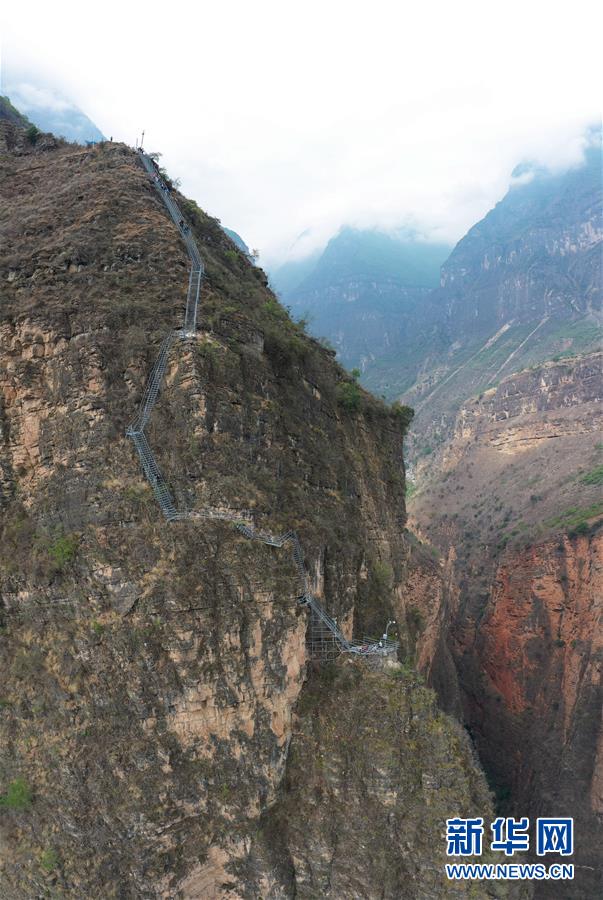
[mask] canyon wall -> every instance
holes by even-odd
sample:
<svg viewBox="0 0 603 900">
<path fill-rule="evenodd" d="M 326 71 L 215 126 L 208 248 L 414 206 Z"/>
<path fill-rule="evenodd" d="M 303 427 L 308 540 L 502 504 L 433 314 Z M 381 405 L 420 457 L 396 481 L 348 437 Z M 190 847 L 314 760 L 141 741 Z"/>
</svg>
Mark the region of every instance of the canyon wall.
<svg viewBox="0 0 603 900">
<path fill-rule="evenodd" d="M 450 554 L 456 591 L 449 594 L 450 647 L 458 672 L 464 717 L 502 808 L 516 815 L 573 815 L 577 821 L 576 858 L 578 873 L 571 897 L 593 897 L 600 879 L 602 822 L 601 789 L 602 612 L 603 592 L 601 558 L 603 458 L 601 437 L 601 353 L 543 364 L 503 380 L 500 385 L 465 404 L 457 417 L 453 439 L 434 462 L 432 478 L 412 501 L 412 515 L 417 525 L 445 557 Z M 548 885 L 542 896 L 568 896 Z"/>
</svg>

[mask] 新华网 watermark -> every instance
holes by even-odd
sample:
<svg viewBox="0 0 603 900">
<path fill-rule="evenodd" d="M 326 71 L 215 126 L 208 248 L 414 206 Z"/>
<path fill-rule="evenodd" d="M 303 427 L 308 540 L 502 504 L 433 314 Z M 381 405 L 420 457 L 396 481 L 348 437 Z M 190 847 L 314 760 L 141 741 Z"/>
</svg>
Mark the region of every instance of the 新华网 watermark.
<svg viewBox="0 0 603 900">
<path fill-rule="evenodd" d="M 450 862 L 445 865 L 447 879 L 508 880 L 570 880 L 574 878 L 574 865 L 561 860 L 546 865 L 542 862 L 534 863 L 506 862 L 494 863 L 464 862 Z M 573 818 L 551 818 L 536 819 L 535 852 L 538 857 L 552 854 L 565 858 L 574 854 L 574 827 Z M 447 856 L 452 857 L 480 856 L 483 850 L 485 829 L 483 818 L 458 818 L 446 819 Z M 489 851 L 502 853 L 507 857 L 530 850 L 530 823 L 528 818 L 497 817 L 490 825 L 491 837 L 489 841 Z"/>
</svg>

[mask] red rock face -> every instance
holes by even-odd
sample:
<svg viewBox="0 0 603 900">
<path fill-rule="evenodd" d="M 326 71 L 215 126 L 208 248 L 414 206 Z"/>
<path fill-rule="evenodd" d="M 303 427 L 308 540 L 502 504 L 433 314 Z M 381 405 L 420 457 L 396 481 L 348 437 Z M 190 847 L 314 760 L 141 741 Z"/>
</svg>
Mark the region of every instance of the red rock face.
<svg viewBox="0 0 603 900">
<path fill-rule="evenodd" d="M 595 897 L 596 867 L 600 864 L 601 820 L 603 813 L 603 749 L 599 735 L 603 649 L 603 534 L 563 537 L 505 554 L 497 568 L 492 593 L 481 618 L 457 630 L 455 649 L 465 701 L 465 715 L 485 765 L 504 805 L 505 797 L 516 815 L 567 815 L 576 817 L 576 863 L 584 867 L 572 897 Z"/>
<path fill-rule="evenodd" d="M 463 707 L 463 719 L 473 736 L 482 761 L 498 797 L 501 809 L 518 816 L 569 815 L 577 819 L 576 860 L 581 875 L 572 886 L 571 898 L 598 896 L 603 782 L 601 727 L 601 665 L 603 650 L 601 565 L 603 510 L 601 499 L 601 355 L 594 354 L 556 361 L 512 375 L 480 397 L 467 402 L 458 415 L 453 440 L 442 448 L 431 480 L 417 493 L 411 512 L 420 529 L 449 560 L 450 584 L 440 621 L 449 630 Z M 542 897 L 569 896 L 555 893 L 548 884 Z"/>
</svg>

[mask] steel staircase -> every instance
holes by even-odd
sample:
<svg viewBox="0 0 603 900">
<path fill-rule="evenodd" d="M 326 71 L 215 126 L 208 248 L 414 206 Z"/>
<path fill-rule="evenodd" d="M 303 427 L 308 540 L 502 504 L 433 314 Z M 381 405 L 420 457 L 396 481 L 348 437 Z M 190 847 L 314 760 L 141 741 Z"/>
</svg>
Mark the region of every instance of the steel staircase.
<svg viewBox="0 0 603 900">
<path fill-rule="evenodd" d="M 155 458 L 144 432 L 158 398 L 163 378 L 166 372 L 171 348 L 177 340 L 184 340 L 195 335 L 200 290 L 205 271 L 196 242 L 177 205 L 153 160 L 139 148 L 138 155 L 145 169 L 152 178 L 156 189 L 185 242 L 191 263 L 183 328 L 170 332 L 163 341 L 144 390 L 138 412 L 126 429 L 126 435 L 133 441 L 142 469 L 166 520 L 170 522 L 202 518 L 232 522 L 243 536 L 277 548 L 291 544 L 293 560 L 297 569 L 300 585 L 299 603 L 309 608 L 312 625 L 324 630 L 340 652 L 364 655 L 368 654 L 395 655 L 398 643 L 389 641 L 348 641 L 334 619 L 330 617 L 310 590 L 302 546 L 296 533 L 290 530 L 279 537 L 258 529 L 244 521 L 252 519 L 249 512 L 230 512 L 209 508 L 197 510 L 177 509 L 174 498 Z"/>
</svg>

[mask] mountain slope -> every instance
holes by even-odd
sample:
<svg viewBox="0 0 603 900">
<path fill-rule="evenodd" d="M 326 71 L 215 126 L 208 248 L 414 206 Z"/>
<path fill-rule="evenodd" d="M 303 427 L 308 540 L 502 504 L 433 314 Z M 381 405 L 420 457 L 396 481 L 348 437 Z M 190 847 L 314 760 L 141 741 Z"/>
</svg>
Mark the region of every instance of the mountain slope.
<svg viewBox="0 0 603 900">
<path fill-rule="evenodd" d="M 442 268 L 442 286 L 430 296 L 426 317 L 417 323 L 417 336 L 429 334 L 434 348 L 419 340 L 400 364 L 400 371 L 416 382 L 403 393 L 404 400 L 416 408 L 417 451 L 436 446 L 449 436 L 460 403 L 501 381 L 507 375 L 554 357 L 594 351 L 601 345 L 601 242 L 603 234 L 601 211 L 601 152 L 599 143 L 588 148 L 583 165 L 559 175 L 536 171 L 530 182 L 517 184 L 495 208 L 464 237 Z"/>
<path fill-rule="evenodd" d="M 224 231 L 233 242 L 239 250 L 243 251 L 246 255 L 250 255 L 250 249 L 238 233 L 233 230 L 226 227 L 222 226 Z"/>
<path fill-rule="evenodd" d="M 89 117 L 82 112 L 77 106 L 58 92 L 24 79 L 15 82 L 9 78 L 5 78 L 7 92 L 11 100 L 19 110 L 27 115 L 29 121 L 45 133 L 51 133 L 59 138 L 82 144 L 88 141 L 101 141 L 106 138 Z"/>
<path fill-rule="evenodd" d="M 165 523 L 125 433 L 166 330 L 180 326 L 188 282 L 188 260 L 183 243 L 132 149 L 115 144 L 83 149 L 54 142 L 0 153 L 0 355 L 0 586 L 2 687 L 0 709 L 0 894 L 10 900 L 42 895 L 212 898 L 260 896 L 265 886 L 254 867 L 254 849 L 263 819 L 282 795 L 297 702 L 305 692 L 307 618 L 297 601 L 298 582 L 289 554 L 245 539 L 228 524 L 209 520 Z M 151 444 L 180 504 L 250 512 L 256 525 L 277 531 L 292 527 L 301 534 L 312 589 L 348 634 L 383 628 L 405 583 L 403 415 L 355 387 L 328 352 L 292 323 L 266 286 L 265 275 L 238 252 L 217 223 L 191 202 L 177 197 L 201 251 L 206 271 L 196 338 L 177 344 L 149 430 Z M 404 708 L 424 704 L 424 728 L 438 727 L 445 764 L 433 764 L 458 808 L 480 815 L 489 801 L 470 750 L 414 679 L 398 671 L 388 688 Z M 414 777 L 421 763 L 415 744 L 376 728 L 375 750 L 396 755 L 392 786 Z M 432 840 L 415 845 L 426 860 L 442 826 L 436 814 L 428 821 Z M 379 679 L 364 684 L 357 702 L 379 701 Z M 281 896 L 296 896 L 298 874 L 290 865 Z M 389 864 L 366 858 L 380 880 Z M 416 786 L 416 803 L 430 796 L 430 784 Z M 267 875 L 277 882 L 277 861 Z M 318 821 L 314 833 L 328 839 Z"/>
<path fill-rule="evenodd" d="M 28 127 L 31 123 L 26 116 L 22 114 L 19 110 L 15 108 L 8 97 L 4 96 L 0 96 L 0 119 L 23 128 Z"/>
</svg>

